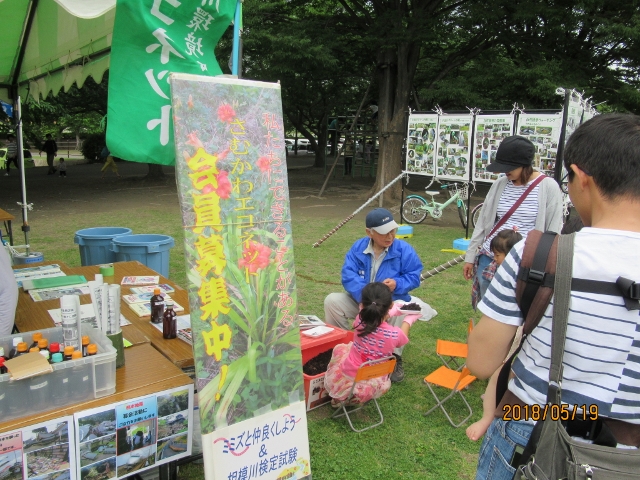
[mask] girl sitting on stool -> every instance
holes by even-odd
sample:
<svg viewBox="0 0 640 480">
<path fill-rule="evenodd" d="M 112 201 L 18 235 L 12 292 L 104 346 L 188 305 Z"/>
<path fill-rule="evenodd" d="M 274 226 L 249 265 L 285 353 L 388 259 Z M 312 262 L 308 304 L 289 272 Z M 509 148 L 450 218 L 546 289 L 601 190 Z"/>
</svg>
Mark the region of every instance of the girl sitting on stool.
<svg viewBox="0 0 640 480">
<path fill-rule="evenodd" d="M 411 324 L 421 315 L 420 311 L 415 315 L 406 315 L 401 328 L 393 326 L 386 322 L 390 315 L 403 315 L 393 303 L 391 292 L 387 286 L 379 282 L 373 282 L 365 286 L 362 291 L 362 302 L 354 323 L 355 336 L 354 341 L 348 344 L 340 344 L 335 347 L 325 377 L 325 387 L 332 398 L 332 407 L 337 408 L 348 398 L 357 371 L 361 364 L 367 361 L 383 358 L 392 355 L 394 349 L 408 343 L 407 334 Z M 392 381 L 387 377 L 381 377 L 357 383 L 350 405 L 362 404 L 374 398 L 378 398 L 389 390 Z"/>
</svg>

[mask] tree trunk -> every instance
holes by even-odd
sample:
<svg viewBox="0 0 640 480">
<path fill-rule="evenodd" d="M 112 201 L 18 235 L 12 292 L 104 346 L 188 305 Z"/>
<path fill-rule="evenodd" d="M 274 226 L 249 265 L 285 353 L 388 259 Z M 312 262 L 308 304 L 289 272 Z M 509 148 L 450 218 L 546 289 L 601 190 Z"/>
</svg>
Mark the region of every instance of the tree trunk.
<svg viewBox="0 0 640 480">
<path fill-rule="evenodd" d="M 318 127 L 318 140 L 317 144 L 315 148 L 315 154 L 314 167 L 320 168 L 324 167 L 326 159 L 326 148 L 328 141 L 326 124 L 327 126 L 327 115 L 324 115 Z"/>
<path fill-rule="evenodd" d="M 146 177 L 148 179 L 164 179 L 165 175 L 162 168 L 162 165 L 156 164 L 150 164 L 149 162 L 148 167 L 148 173 Z"/>
<path fill-rule="evenodd" d="M 375 194 L 401 173 L 403 166 L 402 150 L 406 131 L 406 119 L 413 81 L 420 54 L 420 45 L 412 43 L 401 43 L 394 49 L 381 49 L 378 54 L 377 66 L 379 78 L 378 126 L 379 138 L 379 156 L 376 182 L 370 194 Z M 385 192 L 384 201 L 393 202 L 399 200 L 401 193 L 401 185 L 399 181 Z"/>
</svg>

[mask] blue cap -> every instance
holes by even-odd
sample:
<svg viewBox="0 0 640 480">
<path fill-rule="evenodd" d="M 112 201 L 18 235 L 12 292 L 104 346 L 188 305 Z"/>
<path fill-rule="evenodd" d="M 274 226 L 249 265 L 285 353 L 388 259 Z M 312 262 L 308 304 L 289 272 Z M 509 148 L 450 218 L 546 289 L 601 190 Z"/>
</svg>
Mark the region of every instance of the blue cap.
<svg viewBox="0 0 640 480">
<path fill-rule="evenodd" d="M 376 208 L 367 214 L 366 219 L 366 228 L 372 229 L 378 233 L 384 235 L 393 230 L 398 228 L 398 224 L 394 221 L 392 213 L 388 210 L 383 208 Z"/>
</svg>

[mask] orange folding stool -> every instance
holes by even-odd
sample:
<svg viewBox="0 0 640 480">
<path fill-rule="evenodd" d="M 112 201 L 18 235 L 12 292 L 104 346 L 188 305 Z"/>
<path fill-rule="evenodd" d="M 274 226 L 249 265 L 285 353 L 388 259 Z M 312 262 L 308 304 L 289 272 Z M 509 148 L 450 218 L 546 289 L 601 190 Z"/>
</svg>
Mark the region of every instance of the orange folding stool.
<svg viewBox="0 0 640 480">
<path fill-rule="evenodd" d="M 424 382 L 428 387 L 437 402 L 433 407 L 424 414 L 425 416 L 429 414 L 437 408 L 440 407 L 447 418 L 452 425 L 457 428 L 466 422 L 472 415 L 472 408 L 464 396 L 461 390 L 470 385 L 476 378 L 471 375 L 467 367 L 463 366 L 462 371 L 453 370 L 445 366 L 442 366 L 424 378 Z M 450 415 L 445 409 L 444 403 L 458 393 L 469 410 L 469 415 L 457 424 L 452 419 Z M 447 389 L 452 391 L 445 397 L 440 399 L 432 387 L 433 385 Z"/>
<path fill-rule="evenodd" d="M 436 353 L 440 358 L 445 366 L 459 371 L 464 366 L 468 351 L 468 348 L 466 343 L 437 339 L 436 346 Z M 470 319 L 468 328 L 467 337 L 474 327 L 473 319 Z"/>
<path fill-rule="evenodd" d="M 355 407 L 349 408 L 354 395 L 355 388 L 358 382 L 369 380 L 391 374 L 395 367 L 396 361 L 396 357 L 393 355 L 379 359 L 367 361 L 360 365 L 349 394 L 346 400 L 342 402 L 331 418 L 338 418 L 345 415 L 352 430 L 358 433 L 383 424 L 384 419 L 381 410 L 376 398 Z M 377 409 L 379 421 L 361 429 L 355 428 L 352 422 L 351 414 L 361 409 L 370 402 L 373 402 Z"/>
</svg>

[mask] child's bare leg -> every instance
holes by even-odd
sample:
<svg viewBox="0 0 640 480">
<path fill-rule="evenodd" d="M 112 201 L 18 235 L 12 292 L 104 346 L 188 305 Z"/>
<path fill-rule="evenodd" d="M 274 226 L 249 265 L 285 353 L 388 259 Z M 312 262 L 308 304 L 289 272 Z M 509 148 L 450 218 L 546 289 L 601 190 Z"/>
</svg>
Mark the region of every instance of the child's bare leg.
<svg viewBox="0 0 640 480">
<path fill-rule="evenodd" d="M 486 432 L 494 418 L 494 414 L 496 406 L 496 389 L 500 368 L 491 376 L 483 396 L 483 415 L 481 419 L 468 427 L 466 431 L 466 435 L 470 440 L 475 441 L 479 440 Z"/>
</svg>

